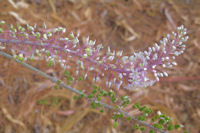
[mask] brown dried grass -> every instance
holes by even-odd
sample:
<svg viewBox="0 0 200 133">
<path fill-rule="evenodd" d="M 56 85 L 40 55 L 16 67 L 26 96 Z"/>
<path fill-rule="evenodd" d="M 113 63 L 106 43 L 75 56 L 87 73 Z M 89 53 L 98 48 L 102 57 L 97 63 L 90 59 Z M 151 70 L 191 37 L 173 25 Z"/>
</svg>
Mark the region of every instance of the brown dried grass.
<svg viewBox="0 0 200 133">
<path fill-rule="evenodd" d="M 133 102 L 140 102 L 150 106 L 156 110 L 160 110 L 173 117 L 176 122 L 183 123 L 188 131 L 192 133 L 196 133 L 200 132 L 200 88 L 200 80 L 199 76 L 200 72 L 200 38 L 200 14 L 199 10 L 200 6 L 200 2 L 195 0 L 159 0 L 155 1 L 147 0 L 142 1 L 136 0 L 118 0 L 117 2 L 113 0 L 67 0 L 50 0 L 46 1 L 38 0 L 25 0 L 27 7 L 20 7 L 17 1 L 12 0 L 17 3 L 13 5 L 7 1 L 1 1 L 0 8 L 0 19 L 7 21 L 7 23 L 25 22 L 31 24 L 36 23 L 41 26 L 44 21 L 50 28 L 57 26 L 64 26 L 70 31 L 80 31 L 82 37 L 89 36 L 106 46 L 108 45 L 114 49 L 122 49 L 129 54 L 135 51 L 143 50 L 159 39 L 180 24 L 184 24 L 189 30 L 190 41 L 187 44 L 187 49 L 183 56 L 178 59 L 178 66 L 172 70 L 169 70 L 170 76 L 164 79 L 152 87 L 131 91 L 120 90 L 118 94 L 128 94 L 131 98 Z M 73 101 L 73 93 L 63 89 L 53 90 L 54 84 L 25 68 L 13 61 L 0 57 L 0 132 L 10 133 L 14 131 L 22 133 L 54 132 L 61 133 L 67 132 L 76 133 L 82 132 L 83 133 L 100 133 L 104 132 L 109 133 L 116 132 L 121 133 L 123 132 L 130 133 L 134 132 L 132 124 L 125 121 L 120 121 L 120 127 L 116 129 L 112 129 L 112 123 L 108 110 L 104 115 L 100 115 L 97 110 L 90 109 L 87 100 Z M 63 75 L 59 67 L 52 68 L 48 68 L 44 62 L 35 62 L 30 64 L 49 74 L 63 79 Z M 54 97 L 59 98 L 59 102 L 56 106 L 46 105 L 37 105 L 38 99 L 50 99 Z M 89 83 L 81 83 L 75 86 L 77 88 L 85 88 Z M 134 114 L 130 106 L 126 108 L 130 114 Z"/>
</svg>

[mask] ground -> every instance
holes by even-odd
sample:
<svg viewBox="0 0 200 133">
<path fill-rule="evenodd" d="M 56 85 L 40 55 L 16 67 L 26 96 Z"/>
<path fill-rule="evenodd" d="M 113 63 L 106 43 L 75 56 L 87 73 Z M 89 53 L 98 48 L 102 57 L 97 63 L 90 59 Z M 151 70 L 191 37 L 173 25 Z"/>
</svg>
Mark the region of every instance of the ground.
<svg viewBox="0 0 200 133">
<path fill-rule="evenodd" d="M 41 25 L 45 22 L 48 28 L 52 28 L 59 26 L 66 27 L 68 33 L 79 31 L 82 38 L 89 36 L 104 46 L 109 46 L 113 49 L 119 50 L 123 50 L 130 54 L 136 51 L 142 51 L 157 42 L 168 33 L 174 30 L 178 26 L 183 24 L 188 30 L 189 40 L 186 44 L 186 51 L 177 61 L 179 65 L 171 70 L 168 69 L 169 77 L 163 79 L 158 83 L 151 87 L 138 89 L 133 91 L 119 90 L 119 94 L 126 94 L 130 96 L 133 103 L 138 102 L 151 107 L 155 110 L 160 110 L 173 118 L 175 123 L 180 123 L 184 125 L 186 130 L 191 133 L 200 133 L 200 69 L 200 11 L 200 1 L 196 0 L 159 0 L 155 1 L 151 0 L 54 0 L 0 0 L 0 20 L 5 20 L 7 24 L 15 24 L 16 22 L 20 24 Z M 139 131 L 134 131 L 132 123 L 122 120 L 121 119 L 119 128 L 113 128 L 110 112 L 107 109 L 102 116 L 97 109 L 91 109 L 87 100 L 83 100 L 73 101 L 73 93 L 61 88 L 57 90 L 51 89 L 55 84 L 28 69 L 13 61 L 0 56 L 0 132 L 11 133 L 15 132 L 26 133 L 47 133 L 52 132 L 62 133 L 66 132 L 73 133 L 136 133 Z M 52 76 L 63 78 L 63 74 L 59 66 L 50 68 L 42 61 L 38 61 L 30 64 Z M 46 105 L 39 104 L 37 100 L 46 99 L 51 103 Z M 81 88 L 87 85 L 85 83 L 81 85 L 72 85 L 76 88 Z M 130 113 L 134 114 L 131 109 L 131 105 L 125 109 Z M 174 131 L 175 133 L 182 131 Z"/>
</svg>

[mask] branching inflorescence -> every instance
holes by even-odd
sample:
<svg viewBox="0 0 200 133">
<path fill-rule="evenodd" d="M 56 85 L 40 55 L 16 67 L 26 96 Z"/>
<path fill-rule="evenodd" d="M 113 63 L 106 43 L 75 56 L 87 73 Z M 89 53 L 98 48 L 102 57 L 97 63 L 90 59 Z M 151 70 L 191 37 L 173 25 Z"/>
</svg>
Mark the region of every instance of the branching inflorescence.
<svg viewBox="0 0 200 133">
<path fill-rule="evenodd" d="M 146 117 L 153 111 L 145 106 L 141 106 L 137 103 L 133 105 L 133 109 L 137 109 L 143 114 L 137 117 L 131 116 L 122 109 L 131 102 L 128 96 L 121 96 L 121 104 L 116 106 L 111 106 L 102 102 L 101 101 L 101 96 L 111 96 L 113 103 L 116 103 L 117 99 L 113 90 L 107 92 L 99 88 L 95 84 L 92 93 L 88 95 L 83 92 L 64 84 L 59 80 L 55 79 L 35 68 L 23 62 L 28 59 L 32 60 L 45 59 L 50 66 L 55 65 L 55 63 L 59 63 L 64 69 L 76 68 L 74 76 L 83 76 L 85 80 L 89 76 L 93 76 L 93 82 L 106 82 L 106 86 L 111 87 L 131 89 L 150 86 L 159 80 L 160 77 L 168 76 L 165 68 L 171 68 L 177 64 L 175 61 L 176 57 L 183 53 L 185 49 L 185 43 L 188 39 L 187 32 L 183 25 L 177 28 L 177 32 L 172 32 L 172 34 L 167 34 L 167 37 L 162 39 L 159 44 L 155 43 L 153 47 L 149 47 L 147 51 L 135 53 L 129 56 L 124 55 L 122 51 L 114 51 L 110 49 L 110 47 L 104 50 L 101 44 L 96 45 L 94 41 L 90 40 L 89 37 L 83 41 L 79 41 L 79 34 L 75 35 L 72 33 L 67 37 L 64 35 L 66 31 L 65 28 L 60 27 L 52 29 L 47 29 L 45 23 L 42 28 L 36 28 L 36 25 L 32 26 L 26 24 L 26 29 L 18 24 L 16 28 L 11 24 L 7 30 L 0 27 L 0 54 L 8 58 L 15 58 L 17 62 L 47 78 L 63 87 L 72 91 L 81 96 L 89 98 L 91 102 L 91 107 L 93 107 L 101 105 L 109 109 L 115 110 L 114 114 L 112 118 L 116 122 L 118 118 L 126 116 L 128 120 L 133 120 L 142 125 L 151 128 L 150 133 L 154 133 L 154 131 L 166 132 L 162 129 L 172 130 L 175 126 L 176 130 L 180 125 L 173 126 L 171 123 L 171 118 L 160 113 L 152 119 L 153 125 L 142 122 L 146 120 Z M 134 124 L 134 128 L 142 131 L 146 128 L 141 127 L 137 124 Z M 3 50 L 11 51 L 13 56 L 6 54 Z M 5 25 L 5 21 L 0 21 L 0 26 Z M 65 75 L 69 76 L 67 69 Z M 150 78 L 152 74 L 155 77 Z"/>
<path fill-rule="evenodd" d="M 121 88 L 132 89 L 139 87 L 144 87 L 151 86 L 157 81 L 159 81 L 159 77 L 168 76 L 168 75 L 165 69 L 170 68 L 178 64 L 174 61 L 177 55 L 178 56 L 184 52 L 185 48 L 185 43 L 188 39 L 186 28 L 183 26 L 178 27 L 176 32 L 172 32 L 172 34 L 167 34 L 167 37 L 162 39 L 159 44 L 155 43 L 153 47 L 149 47 L 147 51 L 135 53 L 129 56 L 125 56 L 122 51 L 117 51 L 111 50 L 109 46 L 104 53 L 103 46 L 100 44 L 96 45 L 94 41 L 90 40 L 89 37 L 83 41 L 79 41 L 79 34 L 75 35 L 72 32 L 68 37 L 64 37 L 65 28 L 60 27 L 48 30 L 44 24 L 42 29 L 37 30 L 36 25 L 32 26 L 28 25 L 25 28 L 19 25 L 15 27 L 11 24 L 8 30 L 3 30 L 3 28 L 0 28 L 0 50 L 6 49 L 7 50 L 11 50 L 13 56 L 19 60 L 24 61 L 28 59 L 34 60 L 35 59 L 44 59 L 48 61 L 49 65 L 54 65 L 57 61 L 64 69 L 68 69 L 72 66 L 76 65 L 76 69 L 75 72 L 76 76 L 81 75 L 86 79 L 89 74 L 93 76 L 93 82 L 99 82 L 103 79 L 106 79 L 106 84 L 109 88 L 112 86 L 118 88 L 117 89 Z M 0 25 L 6 24 L 4 21 L 0 21 Z M 154 74 L 154 78 L 150 78 L 150 74 Z"/>
</svg>

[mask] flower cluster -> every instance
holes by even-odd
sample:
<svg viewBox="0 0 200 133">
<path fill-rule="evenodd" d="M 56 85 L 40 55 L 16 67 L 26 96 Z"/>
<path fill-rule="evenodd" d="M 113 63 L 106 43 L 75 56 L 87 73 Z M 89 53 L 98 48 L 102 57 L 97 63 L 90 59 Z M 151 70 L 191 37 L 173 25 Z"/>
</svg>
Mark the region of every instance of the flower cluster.
<svg viewBox="0 0 200 133">
<path fill-rule="evenodd" d="M 117 89 L 121 88 L 132 89 L 139 87 L 145 87 L 153 85 L 157 81 L 159 81 L 159 77 L 168 76 L 167 72 L 165 72 L 165 68 L 171 68 L 178 63 L 174 61 L 177 55 L 178 56 L 184 52 L 185 48 L 184 42 L 186 42 L 188 38 L 186 29 L 182 26 L 178 27 L 176 32 L 172 32 L 172 35 L 168 34 L 167 37 L 160 41 L 160 45 L 155 43 L 154 47 L 150 47 L 147 51 L 135 53 L 130 56 L 123 55 L 123 51 L 115 51 L 110 49 L 110 47 L 106 48 L 106 53 L 104 52 L 102 44 L 96 44 L 95 41 L 90 40 L 89 37 L 82 41 L 79 40 L 79 34 L 76 35 L 72 33 L 67 37 L 64 35 L 67 29 L 60 27 L 52 29 L 47 29 L 45 23 L 43 27 L 38 30 L 37 25 L 31 26 L 26 24 L 26 28 L 19 25 L 16 26 L 16 28 L 12 25 L 9 26 L 9 29 L 5 30 L 2 28 L 0 28 L 0 50 L 6 49 L 11 51 L 14 57 L 22 61 L 29 59 L 33 60 L 36 59 L 45 59 L 50 65 L 54 65 L 57 61 L 64 69 L 68 69 L 75 65 L 76 70 L 75 71 L 76 76 L 81 75 L 85 78 L 90 74 L 93 78 L 93 82 L 99 82 L 104 79 L 108 88 L 112 86 L 117 88 Z M 5 21 L 0 21 L 0 26 L 5 25 Z M 152 73 L 155 78 L 150 78 L 150 73 Z"/>
</svg>

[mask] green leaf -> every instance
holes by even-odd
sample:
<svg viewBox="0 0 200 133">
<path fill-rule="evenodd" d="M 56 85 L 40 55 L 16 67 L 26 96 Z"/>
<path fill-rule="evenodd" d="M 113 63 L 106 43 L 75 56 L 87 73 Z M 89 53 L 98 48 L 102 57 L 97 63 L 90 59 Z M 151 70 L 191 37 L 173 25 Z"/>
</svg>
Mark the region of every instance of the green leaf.
<svg viewBox="0 0 200 133">
<path fill-rule="evenodd" d="M 177 124 L 173 127 L 175 127 L 175 129 L 181 128 L 179 127 L 181 126 Z"/>
<path fill-rule="evenodd" d="M 142 115 L 143 116 L 138 116 L 138 120 L 143 121 L 147 120 L 146 119 L 146 117 Z"/>
<path fill-rule="evenodd" d="M 116 97 L 112 97 L 112 102 L 115 103 L 117 102 L 117 98 Z"/>
<path fill-rule="evenodd" d="M 93 94 L 89 94 L 88 97 L 88 98 L 92 99 L 90 98 L 93 98 Z"/>
<path fill-rule="evenodd" d="M 75 100 L 79 99 L 78 98 L 78 96 L 76 95 L 72 98 Z"/>
<path fill-rule="evenodd" d="M 114 129 L 115 128 L 118 126 L 118 122 L 116 120 L 113 125 Z"/>
<path fill-rule="evenodd" d="M 118 109 L 120 108 L 116 105 L 114 105 L 114 109 Z"/>
<path fill-rule="evenodd" d="M 150 114 L 152 113 L 152 109 L 150 108 L 146 108 L 144 111 L 145 113 Z"/>
<path fill-rule="evenodd" d="M 52 88 L 55 90 L 59 89 L 58 88 L 58 86 L 56 85 Z"/>
<path fill-rule="evenodd" d="M 79 81 L 83 80 L 83 79 L 80 75 L 78 78 Z"/>
<path fill-rule="evenodd" d="M 150 130 L 149 133 L 155 133 L 155 131 L 154 130 Z"/>
<path fill-rule="evenodd" d="M 50 52 L 48 51 L 46 51 L 46 56 L 49 57 L 50 56 Z"/>
<path fill-rule="evenodd" d="M 130 116 L 126 119 L 129 121 L 133 120 L 132 119 Z"/>
<path fill-rule="evenodd" d="M 124 116 L 124 114 L 120 113 L 119 116 L 119 118 L 123 118 Z"/>
<path fill-rule="evenodd" d="M 61 80 L 57 80 L 56 82 L 59 86 L 61 84 Z"/>
<path fill-rule="evenodd" d="M 134 129 L 138 130 L 139 129 L 139 125 L 138 124 L 134 124 Z"/>
<path fill-rule="evenodd" d="M 153 125 L 155 127 L 153 128 L 163 129 L 163 126 L 157 123 Z"/>
<path fill-rule="evenodd" d="M 101 108 L 100 113 L 104 113 L 104 110 L 102 109 Z"/>
<path fill-rule="evenodd" d="M 98 86 L 94 84 L 93 87 L 94 89 L 98 89 Z"/>
<path fill-rule="evenodd" d="M 169 130 L 169 131 L 173 129 L 173 125 L 171 124 L 167 126 L 167 130 Z"/>
<path fill-rule="evenodd" d="M 112 90 L 111 89 L 108 93 L 108 94 L 110 97 L 114 97 L 115 95 L 114 91 Z"/>
<path fill-rule="evenodd" d="M 119 116 L 120 115 L 114 114 L 112 117 L 112 119 L 117 120 Z"/>
<path fill-rule="evenodd" d="M 53 65 L 53 61 L 49 61 L 48 64 L 49 67 L 52 67 Z"/>
<path fill-rule="evenodd" d="M 145 127 L 141 127 L 140 129 L 141 131 L 145 131 L 146 128 Z"/>
<path fill-rule="evenodd" d="M 140 106 L 139 111 L 142 111 L 146 109 L 148 107 L 144 106 L 142 107 L 141 108 Z"/>
<path fill-rule="evenodd" d="M 95 109 L 96 107 L 96 105 L 94 101 L 92 101 L 91 104 L 91 108 Z"/>
<path fill-rule="evenodd" d="M 64 73 L 64 76 L 69 76 L 70 74 L 70 73 L 67 69 Z"/>
<path fill-rule="evenodd" d="M 97 89 L 93 89 L 92 92 L 92 94 L 95 94 L 97 91 Z"/>
<path fill-rule="evenodd" d="M 97 101 L 101 101 L 101 97 L 99 95 L 97 98 Z"/>
<path fill-rule="evenodd" d="M 158 122 L 159 124 L 163 125 L 167 122 L 163 119 L 160 119 Z"/>
<path fill-rule="evenodd" d="M 140 104 L 138 103 L 137 103 L 134 105 L 133 106 L 134 109 L 139 108 L 140 108 Z"/>
<path fill-rule="evenodd" d="M 84 95 L 86 94 L 81 94 L 80 97 L 81 98 L 87 97 Z"/>
<path fill-rule="evenodd" d="M 80 90 L 81 94 L 80 93 L 80 98 L 83 98 L 87 96 L 83 93 L 83 90 Z"/>
<path fill-rule="evenodd" d="M 70 82 L 74 79 L 73 78 L 72 76 L 68 76 L 67 79 L 67 83 L 68 85 L 72 83 Z"/>
<path fill-rule="evenodd" d="M 99 107 L 101 107 L 101 103 L 99 102 L 98 102 L 95 104 Z"/>
</svg>

